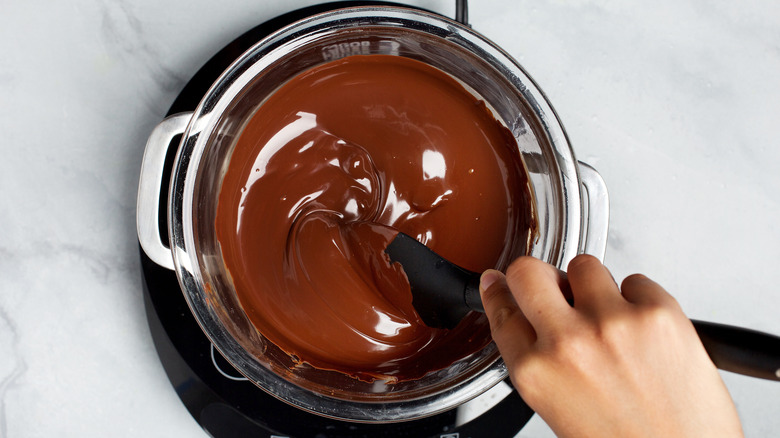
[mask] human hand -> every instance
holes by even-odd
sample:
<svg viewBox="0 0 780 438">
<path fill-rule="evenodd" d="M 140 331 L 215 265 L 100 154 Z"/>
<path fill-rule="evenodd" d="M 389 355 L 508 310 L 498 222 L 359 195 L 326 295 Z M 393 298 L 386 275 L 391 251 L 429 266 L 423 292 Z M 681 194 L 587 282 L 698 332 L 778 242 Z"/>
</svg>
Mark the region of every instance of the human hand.
<svg viewBox="0 0 780 438">
<path fill-rule="evenodd" d="M 691 322 L 684 314 L 675 299 L 658 284 L 639 274 L 625 278 L 620 289 L 607 269 L 593 256 L 577 256 L 569 265 L 567 275 L 550 265 L 530 257 L 523 257 L 512 263 L 505 276 L 497 271 L 486 271 L 482 276 L 480 290 L 495 342 L 507 366 L 513 384 L 527 404 L 538 413 L 559 437 L 743 437 L 735 407 L 721 378 L 704 349 Z M 565 299 L 569 293 L 573 299 L 573 307 Z"/>
</svg>

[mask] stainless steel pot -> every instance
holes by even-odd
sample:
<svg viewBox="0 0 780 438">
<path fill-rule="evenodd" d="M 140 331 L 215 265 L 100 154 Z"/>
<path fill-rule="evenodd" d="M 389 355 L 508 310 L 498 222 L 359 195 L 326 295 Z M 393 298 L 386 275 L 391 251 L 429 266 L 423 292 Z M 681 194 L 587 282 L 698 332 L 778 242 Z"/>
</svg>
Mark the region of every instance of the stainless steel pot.
<svg viewBox="0 0 780 438">
<path fill-rule="evenodd" d="M 137 217 L 139 239 L 146 254 L 159 265 L 175 270 L 192 313 L 213 344 L 232 365 L 260 388 L 288 403 L 317 414 L 356 422 L 392 422 L 419 418 L 450 409 L 472 399 L 506 378 L 507 372 L 493 344 L 447 368 L 411 382 L 361 382 L 341 374 L 307 367 L 290 367 L 290 359 L 252 326 L 238 302 L 222 259 L 213 224 L 221 181 L 240 130 L 258 107 L 278 86 L 297 74 L 323 62 L 357 54 L 383 54 L 413 58 L 429 64 L 454 76 L 485 100 L 514 135 L 529 172 L 539 221 L 538 237 L 531 250 L 532 255 L 562 268 L 578 253 L 586 252 L 602 258 L 605 251 L 609 208 L 605 183 L 593 168 L 576 160 L 560 121 L 538 86 L 510 56 L 472 29 L 432 13 L 396 7 L 353 7 L 320 14 L 290 25 L 259 42 L 239 58 L 216 81 L 193 113 L 177 114 L 162 121 L 152 132 L 146 147 L 139 186 Z M 169 190 L 168 221 L 170 247 L 163 245 L 158 225 L 160 190 Z M 165 154 L 174 136 L 182 134 L 170 182 L 162 181 Z"/>
</svg>

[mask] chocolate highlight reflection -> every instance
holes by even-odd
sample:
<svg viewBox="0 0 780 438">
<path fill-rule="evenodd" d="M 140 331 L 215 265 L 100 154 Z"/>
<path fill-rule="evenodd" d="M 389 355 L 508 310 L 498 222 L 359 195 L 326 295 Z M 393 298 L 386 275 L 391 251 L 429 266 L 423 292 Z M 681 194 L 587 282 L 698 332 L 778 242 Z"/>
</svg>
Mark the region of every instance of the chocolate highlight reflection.
<svg viewBox="0 0 780 438">
<path fill-rule="evenodd" d="M 305 362 L 317 368 L 337 371 L 369 382 L 379 378 L 391 382 L 417 379 L 482 349 L 491 339 L 485 315 L 471 314 L 453 331 L 427 328 L 413 309 L 408 282 L 399 265 L 390 265 L 383 250 L 399 230 L 415 237 L 443 256 L 468 270 L 503 269 L 512 259 L 528 252 L 536 225 L 528 179 L 513 136 L 491 113 L 485 104 L 448 75 L 421 62 L 399 56 L 371 55 L 350 57 L 322 64 L 291 79 L 259 106 L 237 141 L 220 192 L 215 228 L 225 262 L 244 310 L 258 331 L 300 363 Z"/>
</svg>

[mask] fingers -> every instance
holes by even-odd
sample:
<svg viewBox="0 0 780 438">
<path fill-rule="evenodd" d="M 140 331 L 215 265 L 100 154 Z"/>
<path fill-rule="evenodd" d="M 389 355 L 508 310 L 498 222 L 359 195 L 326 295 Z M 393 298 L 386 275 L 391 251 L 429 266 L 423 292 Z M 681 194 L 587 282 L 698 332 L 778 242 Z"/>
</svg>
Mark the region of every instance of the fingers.
<svg viewBox="0 0 780 438">
<path fill-rule="evenodd" d="M 504 274 L 495 270 L 487 270 L 482 275 L 480 281 L 480 291 L 485 312 L 490 324 L 492 337 L 501 352 L 504 359 L 507 363 L 512 363 L 533 344 L 536 338 L 535 332 L 517 304 L 508 286 Z"/>
<path fill-rule="evenodd" d="M 655 305 L 680 307 L 677 302 L 665 289 L 655 282 L 642 274 L 634 274 L 624 279 L 622 283 L 621 288 L 623 297 L 629 302 L 638 305 L 644 305 L 651 306 Z"/>
<path fill-rule="evenodd" d="M 658 284 L 642 274 L 635 274 L 627 277 L 619 287 L 609 271 L 597 258 L 587 255 L 579 255 L 570 262 L 568 269 L 568 277 L 574 300 L 574 304 L 577 309 L 591 314 L 600 314 L 618 309 L 628 303 L 641 306 L 670 306 L 678 307 L 676 300 Z"/>
<path fill-rule="evenodd" d="M 530 257 L 522 257 L 511 264 L 506 275 L 492 269 L 483 273 L 480 284 L 480 290 L 485 311 L 490 323 L 492 336 L 505 362 L 509 365 L 519 363 L 521 356 L 529 352 L 536 341 L 538 330 L 545 330 L 565 319 L 559 314 L 571 310 L 561 290 L 569 290 L 565 274 L 551 265 Z"/>
<path fill-rule="evenodd" d="M 568 285 L 565 274 L 553 266 L 531 257 L 521 257 L 513 262 L 508 269 L 506 275 L 507 283 L 517 303 L 531 324 L 537 331 L 551 327 L 565 320 L 571 309 L 562 291 L 568 289 Z"/>
<path fill-rule="evenodd" d="M 625 303 L 621 295 L 617 284 L 608 269 L 595 257 L 584 254 L 574 258 L 568 265 L 568 277 L 576 309 L 591 313 L 600 313 L 608 309 L 612 309 Z"/>
<path fill-rule="evenodd" d="M 677 305 L 675 300 L 655 282 L 641 275 L 629 276 L 619 288 L 609 271 L 597 258 L 581 254 L 570 262 L 567 275 L 553 266 L 531 257 L 521 257 L 511 264 L 505 275 L 493 270 L 486 271 L 481 277 L 480 290 L 485 311 L 489 320 L 493 337 L 508 364 L 515 363 L 522 354 L 530 352 L 537 340 L 569 331 L 575 322 L 574 316 L 578 313 L 589 314 L 596 318 L 606 318 L 608 314 L 621 311 L 631 305 Z M 574 305 L 573 309 L 566 300 L 573 298 Z"/>
</svg>

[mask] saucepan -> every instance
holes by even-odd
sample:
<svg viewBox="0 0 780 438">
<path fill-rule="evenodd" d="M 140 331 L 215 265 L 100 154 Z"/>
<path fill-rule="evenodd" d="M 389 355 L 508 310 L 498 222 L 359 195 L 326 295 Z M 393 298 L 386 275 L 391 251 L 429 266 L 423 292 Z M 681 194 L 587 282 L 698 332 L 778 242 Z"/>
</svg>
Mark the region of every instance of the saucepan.
<svg viewBox="0 0 780 438">
<path fill-rule="evenodd" d="M 467 26 L 427 11 L 387 6 L 360 6 L 335 10 L 315 15 L 274 32 L 238 58 L 216 81 L 192 113 L 176 114 L 160 122 L 149 138 L 143 160 L 137 210 L 138 234 L 143 250 L 156 264 L 175 270 L 188 305 L 205 334 L 224 357 L 254 384 L 281 400 L 315 414 L 357 422 L 390 422 L 416 419 L 451 409 L 486 391 L 508 376 L 494 343 L 448 367 L 408 382 L 364 382 L 336 372 L 292 365 L 290 357 L 263 336 L 250 322 L 239 302 L 223 262 L 214 228 L 219 189 L 237 139 L 252 112 L 279 86 L 301 72 L 328 61 L 357 54 L 379 54 L 407 57 L 426 63 L 455 77 L 485 101 L 514 137 L 528 172 L 538 220 L 537 236 L 529 253 L 562 269 L 578 253 L 590 253 L 602 259 L 606 248 L 609 208 L 605 183 L 593 168 L 577 160 L 562 125 L 545 95 L 518 63 L 496 45 Z M 167 146 L 181 134 L 170 181 L 162 181 Z M 161 191 L 168 191 L 167 220 L 169 246 L 163 245 L 158 221 L 167 212 L 159 207 Z"/>
</svg>

